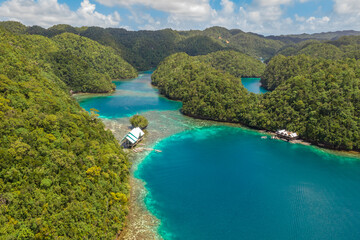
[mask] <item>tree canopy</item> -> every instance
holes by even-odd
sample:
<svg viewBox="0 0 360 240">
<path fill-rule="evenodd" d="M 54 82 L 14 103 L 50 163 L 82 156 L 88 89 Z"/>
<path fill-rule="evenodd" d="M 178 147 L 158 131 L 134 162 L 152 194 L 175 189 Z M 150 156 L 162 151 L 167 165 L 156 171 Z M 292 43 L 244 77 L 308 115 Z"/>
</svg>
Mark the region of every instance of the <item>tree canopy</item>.
<svg viewBox="0 0 360 240">
<path fill-rule="evenodd" d="M 302 55 L 289 57 L 277 56 L 271 60 L 266 68 L 262 82 L 267 88 L 274 90 L 265 94 L 258 95 L 250 93 L 242 86 L 239 79 L 232 75 L 230 71 L 220 71 L 206 63 L 199 61 L 199 57 L 191 57 L 182 52 L 168 57 L 158 68 L 153 75 L 153 84 L 159 87 L 160 92 L 170 98 L 183 101 L 182 112 L 195 117 L 221 121 L 238 122 L 254 128 L 265 129 L 273 131 L 284 128 L 296 132 L 304 139 L 319 145 L 337 149 L 360 150 L 360 121 L 359 117 L 360 109 L 360 73 L 359 69 L 360 61 L 355 59 L 335 60 L 320 59 Z"/>
<path fill-rule="evenodd" d="M 70 97 L 66 85 L 53 71 L 53 65 L 46 62 L 42 55 L 58 51 L 59 46 L 49 39 L 42 37 L 15 35 L 0 28 L 0 239 L 113 239 L 124 226 L 125 217 L 128 211 L 129 186 L 128 181 L 129 163 L 119 144 L 110 131 L 105 131 L 103 123 L 94 115 L 82 110 L 76 101 Z"/>
<path fill-rule="evenodd" d="M 119 55 L 137 69 L 141 71 L 156 68 L 161 61 L 172 54 L 179 52 L 185 52 L 192 56 L 199 55 L 205 55 L 209 53 L 221 50 L 232 50 L 244 53 L 255 58 L 267 60 L 276 54 L 280 49 L 286 45 L 284 42 L 267 38 L 263 36 L 252 33 L 246 33 L 238 29 L 230 30 L 220 27 L 214 27 L 208 28 L 203 31 L 194 30 L 186 31 L 177 31 L 169 29 L 165 29 L 156 31 L 129 31 L 124 29 L 118 28 L 84 27 L 73 27 L 69 25 L 62 24 L 56 25 L 46 29 L 36 26 L 26 27 L 20 23 L 12 22 L 3 22 L 2 25 L 11 31 L 30 34 L 41 35 L 51 38 L 64 33 L 71 33 L 89 38 L 105 46 L 111 47 Z"/>
<path fill-rule="evenodd" d="M 144 129 L 148 126 L 149 122 L 148 121 L 144 116 L 140 115 L 135 115 L 131 117 L 130 120 L 129 120 L 133 128 L 134 127 L 141 127 L 139 128 Z"/>
</svg>

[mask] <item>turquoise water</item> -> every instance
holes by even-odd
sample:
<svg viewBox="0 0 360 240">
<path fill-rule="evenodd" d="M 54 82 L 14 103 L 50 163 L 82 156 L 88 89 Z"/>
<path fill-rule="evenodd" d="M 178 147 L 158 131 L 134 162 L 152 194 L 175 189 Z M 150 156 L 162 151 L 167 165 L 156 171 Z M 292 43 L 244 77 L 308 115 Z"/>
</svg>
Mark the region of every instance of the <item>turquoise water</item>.
<svg viewBox="0 0 360 240">
<path fill-rule="evenodd" d="M 261 87 L 260 78 L 243 78 L 241 79 L 242 83 L 247 90 L 254 93 L 259 94 L 260 94 L 268 92 L 265 88 Z"/>
<path fill-rule="evenodd" d="M 141 74 L 140 74 L 138 78 L 130 80 L 119 81 L 115 81 L 116 89 L 114 93 L 109 95 L 89 96 L 83 96 L 78 98 L 81 107 L 88 111 L 92 108 L 99 110 L 99 113 L 102 118 L 117 118 L 128 117 L 136 114 L 140 114 L 147 111 L 158 110 L 177 110 L 181 108 L 182 104 L 179 102 L 169 100 L 159 95 L 157 89 L 151 86 L 151 72 L 146 72 Z"/>
<path fill-rule="evenodd" d="M 161 220 L 160 233 L 165 239 L 209 240 L 214 239 L 337 239 L 360 239 L 360 163 L 357 159 L 334 155 L 311 147 L 269 139 L 260 139 L 261 135 L 249 130 L 224 126 L 197 129 L 174 135 L 162 141 L 155 147 L 163 153 L 152 153 L 143 161 L 135 175 L 144 180 L 149 193 L 146 203 L 150 211 Z"/>
<path fill-rule="evenodd" d="M 154 147 L 162 153 L 152 153 L 140 164 L 135 176 L 145 181 L 149 193 L 145 201 L 148 209 L 162 221 L 158 231 L 164 239 L 206 240 L 217 239 L 300 239 L 360 239 L 360 160 L 354 158 L 339 156 L 311 147 L 269 139 L 261 139 L 262 135 L 254 131 L 228 126 L 197 127 L 196 123 L 189 123 L 186 117 L 172 119 L 170 116 L 179 116 L 178 111 L 181 107 L 181 103 L 168 100 L 158 95 L 158 91 L 150 85 L 150 71 L 132 80 L 115 82 L 118 88 L 114 94 L 79 97 L 78 100 L 84 109 L 98 108 L 102 118 L 121 118 L 143 112 L 150 117 L 149 136 L 159 138 L 179 131 L 174 128 L 184 129 L 184 125 L 190 130 L 165 138 Z M 161 111 L 160 115 L 151 111 Z M 252 81 L 243 81 L 244 85 Z"/>
</svg>

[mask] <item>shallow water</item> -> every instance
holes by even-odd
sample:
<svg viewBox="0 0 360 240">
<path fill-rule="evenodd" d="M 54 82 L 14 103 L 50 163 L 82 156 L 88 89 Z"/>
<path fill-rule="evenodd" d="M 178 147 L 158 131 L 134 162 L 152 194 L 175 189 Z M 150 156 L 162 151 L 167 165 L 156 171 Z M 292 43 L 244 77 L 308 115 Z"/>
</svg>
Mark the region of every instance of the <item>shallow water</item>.
<svg viewBox="0 0 360 240">
<path fill-rule="evenodd" d="M 76 98 L 83 108 L 88 111 L 92 108 L 99 110 L 100 117 L 112 119 L 117 118 L 129 117 L 135 114 L 141 114 L 148 111 L 156 110 L 160 111 L 171 110 L 177 110 L 181 108 L 182 104 L 183 103 L 169 100 L 164 97 L 159 95 L 157 89 L 152 87 L 150 78 L 151 74 L 147 73 L 139 74 L 139 77 L 135 79 L 122 81 L 115 81 L 116 86 L 116 90 L 113 94 L 93 95 L 81 95 Z"/>
<path fill-rule="evenodd" d="M 242 83 L 247 90 L 254 93 L 259 94 L 260 94 L 268 92 L 265 88 L 261 87 L 260 78 L 243 78 L 241 79 Z"/>
<path fill-rule="evenodd" d="M 331 239 L 359 239 L 360 233 L 360 160 L 339 156 L 311 147 L 269 139 L 263 140 L 259 133 L 234 127 L 220 126 L 195 129 L 174 135 L 155 145 L 162 153 L 151 153 L 139 167 L 136 176 L 144 180 L 150 193 L 146 199 L 147 208 L 161 221 L 160 233 L 164 239 Z"/>
<path fill-rule="evenodd" d="M 191 119 L 180 114 L 181 103 L 168 100 L 158 95 L 158 91 L 150 85 L 150 71 L 133 80 L 116 82 L 117 90 L 113 94 L 77 96 L 79 102 L 86 110 L 97 108 L 106 125 L 120 139 L 128 130 L 128 117 L 139 112 L 149 119 L 148 135 L 144 141 L 145 146 L 162 150 L 161 154 L 152 152 L 140 164 L 134 175 L 144 181 L 149 193 L 145 200 L 145 205 L 161 222 L 158 232 L 165 239 L 359 239 L 360 232 L 360 161 L 356 158 L 335 155 L 317 148 L 284 142 L 279 140 L 261 139 L 262 134 L 255 131 L 210 122 Z M 135 227 L 130 232 L 140 233 L 140 237 L 147 234 L 139 225 L 147 224 L 138 215 L 133 217 L 134 221 L 141 219 L 140 224 L 128 224 Z M 244 85 L 250 82 L 242 80 Z M 249 85 L 255 85 L 256 80 Z"/>
</svg>

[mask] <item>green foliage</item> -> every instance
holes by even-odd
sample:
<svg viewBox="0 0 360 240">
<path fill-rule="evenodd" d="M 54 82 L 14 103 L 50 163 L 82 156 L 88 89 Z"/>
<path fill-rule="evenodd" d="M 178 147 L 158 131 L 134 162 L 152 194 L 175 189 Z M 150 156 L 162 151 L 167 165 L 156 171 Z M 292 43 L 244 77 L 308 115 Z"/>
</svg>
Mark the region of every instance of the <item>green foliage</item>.
<svg viewBox="0 0 360 240">
<path fill-rule="evenodd" d="M 148 125 L 148 120 L 143 116 L 139 115 L 135 115 L 131 117 L 129 121 L 130 121 L 130 122 L 133 127 L 140 127 L 141 129 L 145 129 Z"/>
<path fill-rule="evenodd" d="M 148 70 L 157 66 L 161 60 L 162 60 L 167 56 L 175 52 L 176 47 L 176 43 L 179 39 L 179 35 L 174 31 L 168 29 L 156 31 L 139 31 L 135 32 L 122 29 L 114 29 L 116 28 L 105 29 L 97 27 L 89 27 L 88 29 L 80 34 L 99 42 L 104 45 L 110 46 L 116 50 L 127 61 L 139 70 Z"/>
<path fill-rule="evenodd" d="M 326 32 L 310 34 L 304 34 L 306 33 L 300 34 L 287 35 L 275 36 L 270 36 L 267 38 L 280 40 L 284 42 L 299 42 L 308 40 L 312 39 L 313 40 L 331 40 L 338 39 L 344 36 L 352 36 L 352 35 L 356 36 L 360 35 L 360 31 L 347 30 L 343 30 L 345 31 Z"/>
<path fill-rule="evenodd" d="M 8 35 L 11 44 L 27 49 L 26 55 L 37 62 L 38 65 L 48 73 L 56 75 L 55 79 L 63 81 L 73 92 L 110 92 L 115 88 L 110 79 L 126 79 L 136 77 L 137 73 L 135 69 L 128 63 L 124 61 L 116 51 L 112 48 L 103 46 L 93 40 L 70 33 L 64 33 L 51 39 L 42 36 L 34 35 L 21 35 L 17 38 L 9 34 Z M 57 25 L 56 27 L 64 30 L 69 30 L 70 26 L 66 25 Z"/>
<path fill-rule="evenodd" d="M 59 47 L 58 51 L 51 54 L 49 57 L 53 65 L 54 73 L 61 79 L 75 92 L 108 92 L 116 88 L 110 79 L 116 79 L 132 78 L 137 75 L 135 69 L 121 58 L 112 48 L 105 47 L 87 38 L 69 33 L 64 33 L 54 37 L 53 40 Z"/>
<path fill-rule="evenodd" d="M 324 42 L 320 42 L 315 40 L 310 40 L 298 43 L 299 44 L 291 44 L 286 46 L 277 53 L 287 56 L 292 56 L 304 54 L 312 57 L 330 59 L 337 60 L 341 59 L 350 58 L 360 59 L 360 36 L 345 36 L 338 39 Z"/>
<path fill-rule="evenodd" d="M 203 55 L 224 49 L 225 48 L 211 38 L 206 36 L 193 36 L 195 37 L 191 37 L 179 42 L 177 46 L 179 50 L 179 52 L 185 52 L 189 55 L 192 56 Z"/>
<path fill-rule="evenodd" d="M 290 57 L 286 57 L 282 55 L 277 55 L 269 62 L 264 73 L 262 79 L 261 77 L 261 82 L 263 87 L 269 90 L 273 90 L 286 80 L 294 76 L 300 75 L 309 71 L 310 66 L 311 68 L 311 63 L 314 59 L 308 56 L 303 55 Z"/>
<path fill-rule="evenodd" d="M 302 61 L 305 56 L 297 56 L 295 57 L 283 58 L 277 59 L 275 63 L 270 62 L 269 65 L 278 65 L 275 71 L 277 75 L 281 75 L 281 71 L 288 73 L 293 72 L 283 79 L 275 90 L 270 94 L 265 94 L 262 103 L 262 107 L 271 119 L 268 126 L 273 129 L 277 126 L 286 127 L 296 131 L 304 138 L 316 143 L 320 143 L 332 148 L 352 150 L 350 149 L 360 150 L 359 119 L 360 79 L 360 73 L 358 70 L 360 62 L 351 59 L 334 61 L 335 60 L 315 59 L 308 58 L 307 64 L 299 66 L 295 65 L 289 65 L 289 60 L 294 62 L 298 58 Z"/>
<path fill-rule="evenodd" d="M 238 79 L 226 72 L 217 70 L 208 64 L 199 61 L 200 57 L 190 57 L 184 53 L 178 53 L 171 56 L 161 63 L 153 75 L 153 84 L 159 87 L 160 92 L 170 98 L 183 101 L 183 113 L 196 117 L 221 121 L 238 122 L 258 129 L 276 130 L 282 128 L 297 132 L 303 139 L 335 149 L 360 150 L 360 73 L 359 68 L 360 62 L 353 59 L 336 60 L 317 59 L 302 55 L 290 57 L 278 56 L 272 59 L 265 70 L 263 84 L 274 91 L 260 95 L 251 94 L 243 88 Z"/>
<path fill-rule="evenodd" d="M 360 59 L 360 36 L 345 36 L 333 41 L 332 41 L 328 43 L 332 44 L 340 49 L 344 52 L 344 57 L 349 58 L 351 58 Z"/>
<path fill-rule="evenodd" d="M 223 121 L 239 122 L 237 115 L 242 111 L 253 101 L 254 95 L 248 93 L 241 83 L 240 79 L 222 71 L 212 68 L 208 63 L 202 62 L 196 57 L 191 57 L 184 53 L 179 53 L 171 56 L 161 63 L 158 68 L 154 73 L 152 77 L 152 83 L 158 87 L 161 93 L 172 99 L 181 100 L 183 103 L 182 111 L 186 114 L 205 119 L 209 119 Z"/>
<path fill-rule="evenodd" d="M 287 56 L 302 55 L 302 54 L 313 57 L 317 58 L 334 59 L 334 60 L 341 59 L 344 57 L 344 52 L 342 51 L 337 47 L 329 43 L 324 43 L 314 40 L 308 40 L 310 41 L 305 41 L 297 44 L 295 45 L 290 45 L 279 51 L 279 54 Z"/>
<path fill-rule="evenodd" d="M 85 111 L 70 97 L 64 84 L 53 72 L 53 65 L 45 61 L 49 53 L 58 53 L 60 46 L 48 37 L 15 35 L 0 28 L 0 239 L 114 239 L 119 230 L 123 229 L 125 218 L 128 212 L 127 199 L 129 195 L 128 173 L 129 163 L 118 142 L 109 131 L 105 131 L 103 123 Z M 62 72 L 61 65 L 57 65 Z M 116 200 L 112 193 L 116 193 Z"/>
<path fill-rule="evenodd" d="M 14 33 L 18 34 L 22 34 L 26 32 L 27 28 L 26 26 L 19 22 L 13 21 L 7 21 L 3 22 L 0 22 L 0 27 L 2 27 Z"/>
<path fill-rule="evenodd" d="M 299 55 L 303 54 L 317 58 L 333 59 L 335 60 L 340 59 L 343 57 L 343 53 L 340 49 L 333 45 L 326 43 L 313 43 L 300 50 L 297 54 Z"/>
<path fill-rule="evenodd" d="M 74 55 L 80 58 L 91 66 L 96 72 L 109 75 L 110 79 L 127 79 L 136 77 L 137 73 L 135 69 L 129 64 L 123 60 L 120 56 L 116 54 L 115 50 L 109 47 L 105 47 L 96 42 L 84 37 L 69 33 L 63 33 L 65 34 L 58 35 L 53 38 L 52 39 L 59 45 L 60 51 L 70 52 Z"/>
<path fill-rule="evenodd" d="M 276 52 L 280 49 L 285 45 L 283 42 L 264 38 L 265 37 L 256 34 L 240 32 L 229 39 L 229 47 L 240 51 L 253 57 L 260 58 L 265 60 L 269 59 L 276 54 Z"/>
<path fill-rule="evenodd" d="M 261 77 L 265 70 L 266 65 L 259 60 L 244 54 L 234 51 L 219 51 L 203 56 L 199 56 L 198 59 L 203 62 L 210 64 L 213 68 L 224 71 L 228 72 L 233 75 L 237 77 Z"/>
<path fill-rule="evenodd" d="M 78 28 L 76 28 L 66 24 L 57 24 L 47 29 L 48 34 L 46 35 L 49 37 L 51 37 L 62 34 L 63 33 L 70 33 L 77 34 L 80 29 Z"/>
<path fill-rule="evenodd" d="M 119 55 L 138 70 L 148 70 L 157 67 L 158 64 L 167 57 L 177 52 L 185 52 L 193 56 L 202 55 L 221 50 L 235 50 L 246 54 L 255 58 L 266 60 L 270 58 L 286 44 L 284 42 L 266 38 L 263 36 L 251 33 L 246 33 L 240 30 L 230 30 L 220 27 L 213 27 L 200 31 L 175 31 L 170 29 L 166 29 L 157 31 L 128 31 L 124 29 L 113 28 L 87 27 L 78 28 L 62 24 L 60 24 L 46 29 L 36 26 L 26 28 L 25 32 L 29 34 L 37 34 L 49 37 L 53 37 L 65 33 L 71 33 L 89 38 L 103 45 L 111 47 Z"/>
</svg>

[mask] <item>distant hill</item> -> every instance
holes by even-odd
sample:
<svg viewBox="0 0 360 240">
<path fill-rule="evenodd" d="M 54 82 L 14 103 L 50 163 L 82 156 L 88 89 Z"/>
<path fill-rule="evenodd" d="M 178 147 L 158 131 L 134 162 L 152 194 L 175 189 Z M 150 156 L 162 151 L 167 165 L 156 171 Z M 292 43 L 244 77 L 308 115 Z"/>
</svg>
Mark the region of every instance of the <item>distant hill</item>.
<svg viewBox="0 0 360 240">
<path fill-rule="evenodd" d="M 360 35 L 360 32 L 351 30 L 310 34 L 297 34 L 265 37 L 259 34 L 249 32 L 245 32 L 238 29 L 228 29 L 216 26 L 201 30 L 179 31 L 168 29 L 153 31 L 129 31 L 125 29 L 119 28 L 83 27 L 75 27 L 64 24 L 55 25 L 47 29 L 37 26 L 28 27 L 18 22 L 9 21 L 5 22 L 0 22 L 0 26 L 5 28 L 16 34 L 22 34 L 41 35 L 51 38 L 64 33 L 71 33 L 89 38 L 103 45 L 108 46 L 114 49 L 116 53 L 138 70 L 145 70 L 156 68 L 162 60 L 171 55 L 178 52 L 185 52 L 192 56 L 203 55 L 222 50 L 232 50 L 240 52 L 257 59 L 267 62 L 273 57 L 278 54 L 282 54 L 286 56 L 302 54 L 310 55 L 316 57 L 332 58 L 333 52 L 336 59 L 347 57 L 358 56 L 358 51 L 354 44 L 354 39 L 343 40 L 342 37 L 356 37 Z M 338 40 L 338 42 L 327 42 Z M 321 44 L 317 41 L 324 42 Z"/>
<path fill-rule="evenodd" d="M 21 23 L 15 22 L 0 22 L 3 27 L 15 33 L 25 33 L 45 36 L 51 38 L 66 32 L 75 34 L 89 38 L 98 42 L 103 45 L 112 47 L 119 54 L 129 63 L 139 70 L 147 70 L 155 67 L 166 57 L 177 52 L 185 52 L 191 55 L 205 55 L 209 53 L 221 50 L 233 50 L 241 52 L 258 59 L 270 59 L 277 52 L 286 45 L 284 42 L 265 38 L 264 36 L 252 33 L 247 33 L 237 29 L 228 30 L 222 27 L 212 27 L 204 30 L 178 31 L 167 29 L 155 31 L 128 31 L 124 29 L 118 28 L 84 27 L 73 27 L 69 25 L 59 24 L 46 29 L 38 26 L 27 27 Z"/>
<path fill-rule="evenodd" d="M 311 40 L 336 40 L 344 36 L 358 36 L 360 35 L 360 31 L 348 30 L 343 30 L 345 31 L 326 32 L 310 34 L 303 33 L 303 34 L 282 35 L 278 36 L 273 36 L 273 35 L 266 37 L 266 38 L 274 40 L 278 40 L 287 43 L 297 43 L 302 41 Z"/>
<path fill-rule="evenodd" d="M 304 55 L 311 56 L 317 58 L 321 58 L 337 60 L 340 59 L 351 58 L 360 59 L 360 36 L 344 36 L 334 40 L 325 41 L 313 40 L 308 40 L 297 43 L 288 44 L 276 53 L 286 56 L 292 56 L 304 54 Z"/>
<path fill-rule="evenodd" d="M 249 32 L 249 33 L 244 32 L 238 29 L 229 30 L 225 28 L 216 26 L 214 27 L 208 28 L 203 31 L 185 31 L 179 32 L 181 35 L 186 37 L 199 36 L 203 37 L 205 36 L 210 38 L 221 45 L 225 49 L 229 49 L 239 51 L 253 57 L 266 60 L 271 58 L 280 49 L 285 46 L 285 43 L 277 40 L 268 39 L 261 35 Z"/>
<path fill-rule="evenodd" d="M 0 22 L 0 30 L 5 33 L 11 32 L 20 38 L 13 38 L 20 42 L 13 43 L 25 48 L 27 53 L 35 53 L 30 57 L 36 60 L 38 65 L 44 69 L 49 70 L 65 83 L 70 91 L 77 92 L 95 92 L 100 93 L 112 91 L 115 86 L 110 79 L 127 79 L 137 77 L 137 71 L 127 62 L 123 59 L 117 51 L 110 47 L 104 46 L 93 40 L 73 33 L 86 30 L 86 28 L 76 28 L 66 25 L 58 25 L 48 29 L 44 29 L 38 26 L 31 27 L 27 27 L 17 22 L 9 21 L 11 22 Z M 41 34 L 29 34 L 28 30 L 32 33 L 43 33 Z M 14 36 L 9 34 L 8 36 Z"/>
</svg>

